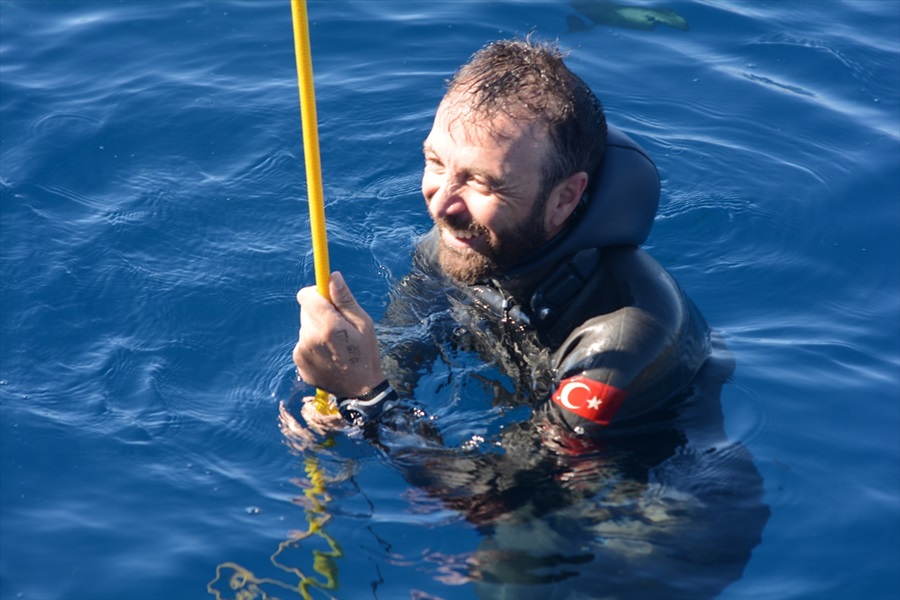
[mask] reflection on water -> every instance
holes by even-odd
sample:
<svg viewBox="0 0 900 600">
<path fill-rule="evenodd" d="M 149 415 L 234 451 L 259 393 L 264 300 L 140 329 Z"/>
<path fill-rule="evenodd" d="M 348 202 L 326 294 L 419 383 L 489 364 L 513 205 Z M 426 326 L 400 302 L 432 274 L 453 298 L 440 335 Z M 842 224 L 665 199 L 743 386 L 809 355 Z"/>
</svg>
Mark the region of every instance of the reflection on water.
<svg viewBox="0 0 900 600">
<path fill-rule="evenodd" d="M 308 446 L 309 437 L 297 434 L 297 422 L 287 416 L 282 408 L 282 431 L 291 446 L 298 451 L 311 450 L 304 457 L 306 480 L 294 482 L 304 490 L 303 495 L 295 498 L 294 502 L 304 507 L 308 524 L 307 531 L 290 531 L 288 539 L 279 544 L 276 551 L 270 557 L 271 564 L 289 575 L 287 580 L 282 577 L 260 577 L 250 570 L 234 562 L 226 562 L 217 566 L 215 578 L 207 584 L 207 591 L 219 600 L 227 599 L 246 600 L 277 598 L 287 591 L 298 594 L 305 600 L 310 600 L 313 587 L 327 598 L 336 598 L 330 594 L 338 588 L 338 560 L 343 557 L 343 550 L 325 529 L 331 517 L 326 507 L 330 499 L 326 487 L 326 476 L 315 454 L 329 445 L 329 440 L 318 446 Z M 299 565 L 307 563 L 311 553 L 312 559 L 312 570 L 316 575 L 303 571 Z"/>
<path fill-rule="evenodd" d="M 727 441 L 721 429 L 721 414 L 716 405 L 728 358 L 723 357 L 705 369 L 694 388 L 663 418 L 596 441 L 572 440 L 564 432 L 537 416 L 531 421 L 506 428 L 489 451 L 437 447 L 432 443 L 408 447 L 409 435 L 399 448 L 384 440 L 395 466 L 403 472 L 408 481 L 460 513 L 477 528 L 483 540 L 468 560 L 468 576 L 480 598 L 712 598 L 740 577 L 770 513 L 762 503 L 763 483 L 745 447 Z"/>
</svg>

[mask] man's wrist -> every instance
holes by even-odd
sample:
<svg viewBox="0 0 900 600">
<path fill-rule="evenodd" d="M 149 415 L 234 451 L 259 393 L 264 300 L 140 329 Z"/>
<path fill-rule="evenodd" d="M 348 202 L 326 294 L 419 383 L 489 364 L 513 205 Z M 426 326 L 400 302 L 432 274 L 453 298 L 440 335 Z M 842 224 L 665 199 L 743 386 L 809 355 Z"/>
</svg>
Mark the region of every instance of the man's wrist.
<svg viewBox="0 0 900 600">
<path fill-rule="evenodd" d="M 385 409 L 390 408 L 398 398 L 396 391 L 391 387 L 390 382 L 386 379 L 367 392 L 357 397 L 336 398 L 337 408 L 344 419 L 356 425 L 361 425 L 378 417 Z"/>
<path fill-rule="evenodd" d="M 358 396 L 345 398 L 339 397 L 338 400 L 354 399 L 361 401 L 367 401 L 374 398 L 390 387 L 389 380 L 385 379 L 378 384 L 372 387 L 366 392 Z"/>
</svg>

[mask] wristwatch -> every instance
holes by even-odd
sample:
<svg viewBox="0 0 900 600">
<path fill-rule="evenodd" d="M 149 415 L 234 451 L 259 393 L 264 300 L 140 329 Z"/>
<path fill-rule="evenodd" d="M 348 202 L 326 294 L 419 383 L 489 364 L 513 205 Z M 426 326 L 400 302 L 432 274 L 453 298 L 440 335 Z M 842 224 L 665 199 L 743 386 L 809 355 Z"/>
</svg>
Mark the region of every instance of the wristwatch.
<svg viewBox="0 0 900 600">
<path fill-rule="evenodd" d="M 366 393 L 356 398 L 335 398 L 339 412 L 344 419 L 356 425 L 361 425 L 376 418 L 386 409 L 391 407 L 399 397 L 388 381 L 385 380 Z"/>
</svg>

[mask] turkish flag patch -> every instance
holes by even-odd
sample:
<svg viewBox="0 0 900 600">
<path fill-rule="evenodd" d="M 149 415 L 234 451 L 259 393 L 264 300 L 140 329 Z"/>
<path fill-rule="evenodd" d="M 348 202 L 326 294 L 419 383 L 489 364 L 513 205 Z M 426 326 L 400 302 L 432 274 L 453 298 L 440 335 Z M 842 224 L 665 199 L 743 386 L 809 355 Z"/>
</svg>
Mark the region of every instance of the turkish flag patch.
<svg viewBox="0 0 900 600">
<path fill-rule="evenodd" d="M 552 395 L 553 401 L 561 407 L 597 424 L 608 425 L 619 408 L 627 394 L 625 391 L 580 375 L 571 377 L 561 381 L 557 389 Z"/>
</svg>

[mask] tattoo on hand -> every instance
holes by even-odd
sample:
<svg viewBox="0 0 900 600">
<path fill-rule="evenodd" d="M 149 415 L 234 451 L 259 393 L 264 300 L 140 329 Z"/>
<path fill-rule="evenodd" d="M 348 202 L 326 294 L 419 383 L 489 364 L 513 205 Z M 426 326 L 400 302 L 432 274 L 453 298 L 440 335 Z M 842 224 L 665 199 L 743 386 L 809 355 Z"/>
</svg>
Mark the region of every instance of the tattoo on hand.
<svg viewBox="0 0 900 600">
<path fill-rule="evenodd" d="M 358 345 L 352 344 L 349 343 L 349 336 L 346 330 L 340 330 L 335 333 L 336 335 L 342 338 L 345 346 L 346 352 L 349 358 L 349 363 L 356 366 L 360 361 L 360 350 Z"/>
</svg>

